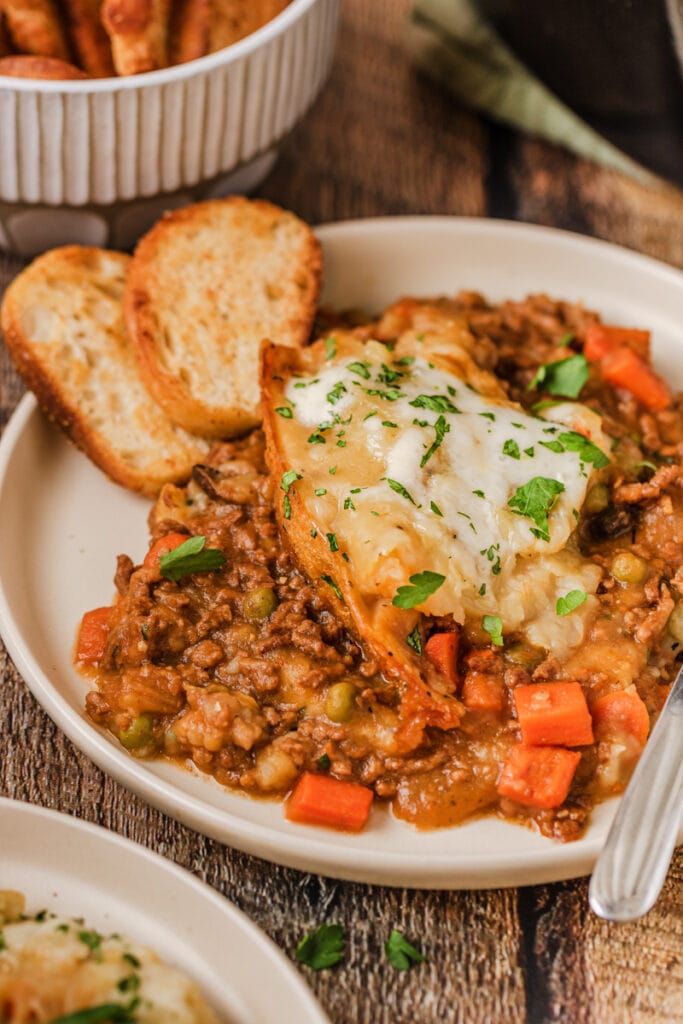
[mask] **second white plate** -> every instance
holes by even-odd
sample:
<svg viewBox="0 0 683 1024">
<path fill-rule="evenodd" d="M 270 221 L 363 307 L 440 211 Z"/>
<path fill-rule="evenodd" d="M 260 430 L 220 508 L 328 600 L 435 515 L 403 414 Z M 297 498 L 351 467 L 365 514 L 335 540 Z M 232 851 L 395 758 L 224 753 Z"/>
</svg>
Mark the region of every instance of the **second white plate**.
<svg viewBox="0 0 683 1024">
<path fill-rule="evenodd" d="M 253 801 L 222 789 L 210 779 L 162 762 L 138 762 L 83 715 L 86 684 L 71 665 L 76 629 L 84 610 L 111 602 L 116 553 L 124 551 L 139 560 L 147 549 L 147 502 L 111 484 L 41 418 L 31 398 L 25 398 L 0 443 L 0 519 L 3 550 L 0 566 L 0 631 L 15 663 L 41 704 L 78 747 L 106 771 L 143 798 L 191 827 L 250 853 L 301 869 L 367 882 L 435 888 L 461 888 L 542 883 L 588 873 L 604 840 L 614 809 L 614 801 L 597 808 L 585 837 L 565 846 L 503 821 L 482 819 L 457 828 L 421 833 L 378 809 L 373 812 L 368 829 L 358 836 L 295 825 L 285 821 L 280 804 Z M 450 218 L 400 218 L 331 225 L 318 231 L 325 250 L 326 282 L 324 301 L 335 306 L 378 310 L 402 295 L 454 294 L 460 288 L 477 289 L 495 301 L 542 291 L 598 309 L 608 321 L 651 328 L 655 362 L 669 380 L 683 382 L 679 367 L 682 353 L 683 274 L 642 256 L 582 237 L 528 225 Z"/>
</svg>

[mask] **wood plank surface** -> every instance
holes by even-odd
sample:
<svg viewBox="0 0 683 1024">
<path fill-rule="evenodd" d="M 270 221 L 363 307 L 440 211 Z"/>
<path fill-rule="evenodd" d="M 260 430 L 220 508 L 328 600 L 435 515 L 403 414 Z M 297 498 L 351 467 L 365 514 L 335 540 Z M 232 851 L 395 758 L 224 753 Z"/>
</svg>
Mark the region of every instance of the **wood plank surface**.
<svg viewBox="0 0 683 1024">
<path fill-rule="evenodd" d="M 639 923 L 617 926 L 598 921 L 587 908 L 586 880 L 507 891 L 447 893 L 394 890 L 339 882 L 270 865 L 198 835 L 144 804 L 102 773 L 66 739 L 38 707 L 2 648 L 0 652 L 1 794 L 59 809 L 105 826 L 158 851 L 199 876 L 236 903 L 291 957 L 302 933 L 326 919 L 345 927 L 348 945 L 345 963 L 331 971 L 302 970 L 334 1024 L 514 1024 L 565 1021 L 569 1024 L 653 1024 L 683 1020 L 683 854 L 677 854 L 659 905 Z M 456 105 L 442 90 L 411 69 L 401 41 L 408 0 L 344 0 L 337 56 L 328 83 L 308 116 L 283 145 L 279 161 L 258 193 L 293 209 L 313 223 L 355 217 L 409 213 L 489 214 L 555 225 L 611 239 L 683 267 L 683 217 L 680 200 L 665 192 L 654 193 L 537 140 L 525 140 Z M 394 926 L 423 949 L 428 962 L 406 973 L 397 973 L 385 960 L 382 946 Z M 0 348 L 0 427 L 5 423 L 23 390 L 4 350 Z M 19 261 L 0 256 L 0 290 L 20 267 Z"/>
</svg>

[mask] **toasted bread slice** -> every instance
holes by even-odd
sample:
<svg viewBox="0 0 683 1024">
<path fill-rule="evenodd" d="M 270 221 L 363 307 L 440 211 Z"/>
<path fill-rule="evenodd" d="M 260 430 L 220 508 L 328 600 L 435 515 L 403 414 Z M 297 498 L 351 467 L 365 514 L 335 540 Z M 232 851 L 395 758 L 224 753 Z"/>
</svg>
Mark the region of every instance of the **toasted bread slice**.
<svg viewBox="0 0 683 1024">
<path fill-rule="evenodd" d="M 116 73 L 123 76 L 151 71 L 168 66 L 168 26 L 170 10 L 170 0 L 104 0 L 101 13 L 102 21 L 110 39 Z"/>
<path fill-rule="evenodd" d="M 12 48 L 7 27 L 4 13 L 0 4 L 0 57 L 4 57 L 10 55 L 12 52 Z"/>
<path fill-rule="evenodd" d="M 53 57 L 68 62 L 70 57 L 67 39 L 61 24 L 58 12 L 53 0 L 1 0 L 10 36 L 16 50 L 23 53 L 41 56 Z"/>
<path fill-rule="evenodd" d="M 72 64 L 55 58 L 29 55 L 14 55 L 12 56 L 0 57 L 0 75 L 21 78 L 41 80 L 80 80 L 89 79 L 88 75 Z"/>
<path fill-rule="evenodd" d="M 92 77 L 109 77 L 115 75 L 110 43 L 100 18 L 101 0 L 62 0 L 64 9 L 67 15 L 71 39 L 81 67 Z"/>
<path fill-rule="evenodd" d="M 148 395 L 138 377 L 135 359 L 123 322 L 122 301 L 129 256 L 94 248 L 70 246 L 51 250 L 34 261 L 8 287 L 0 311 L 0 320 L 5 340 L 18 369 L 48 415 L 62 427 L 70 438 L 112 479 L 126 487 L 153 496 L 165 482 L 187 479 L 193 464 L 206 456 L 207 444 L 173 426 Z"/>
<path fill-rule="evenodd" d="M 212 7 L 209 44 L 211 52 L 229 46 L 255 31 L 271 20 L 287 6 L 289 0 L 213 0 Z"/>
<path fill-rule="evenodd" d="M 258 351 L 262 339 L 271 338 L 291 348 L 305 345 L 310 335 L 321 279 L 321 249 L 310 228 L 294 215 L 264 201 L 233 197 L 223 200 L 208 201 L 167 214 L 139 243 L 131 264 L 124 303 L 127 326 L 137 352 L 143 383 L 172 420 L 189 431 L 211 436 L 236 436 L 259 423 Z"/>
<path fill-rule="evenodd" d="M 212 18 L 212 0 L 175 0 L 172 13 L 169 36 L 170 64 L 183 63 L 207 55 L 210 51 L 210 26 Z"/>
</svg>

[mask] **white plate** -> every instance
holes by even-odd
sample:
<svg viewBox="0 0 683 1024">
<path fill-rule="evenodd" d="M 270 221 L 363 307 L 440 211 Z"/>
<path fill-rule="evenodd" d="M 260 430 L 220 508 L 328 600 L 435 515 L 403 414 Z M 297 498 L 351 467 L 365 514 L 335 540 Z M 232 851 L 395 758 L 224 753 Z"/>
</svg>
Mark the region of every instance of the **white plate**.
<svg viewBox="0 0 683 1024">
<path fill-rule="evenodd" d="M 602 845 L 616 802 L 598 807 L 585 837 L 565 846 L 503 821 L 485 819 L 452 829 L 420 832 L 377 808 L 364 832 L 356 836 L 286 822 L 280 804 L 255 801 L 226 791 L 211 780 L 163 762 L 138 762 L 82 714 L 87 685 L 72 667 L 72 646 L 82 612 L 112 600 L 115 555 L 123 551 L 140 560 L 147 548 L 147 502 L 109 483 L 104 476 L 44 422 L 31 398 L 25 398 L 0 442 L 0 517 L 2 545 L 0 572 L 0 631 L 17 666 L 42 706 L 78 747 L 126 787 L 185 824 L 242 850 L 289 866 L 364 882 L 435 888 L 462 888 L 540 883 L 588 874 Z M 596 308 L 609 321 L 652 328 L 655 363 L 668 378 L 681 384 L 683 274 L 647 258 L 595 240 L 529 225 L 454 218 L 398 218 L 352 222 L 320 228 L 326 263 L 325 302 L 338 307 L 359 306 L 377 310 L 403 294 L 426 295 L 476 288 L 495 300 L 543 291 Z"/>
<path fill-rule="evenodd" d="M 184 870 L 126 839 L 74 818 L 27 804 L 0 798 L 0 827 L 1 845 L 0 887 L 19 890 L 26 895 L 29 914 L 45 909 L 68 918 L 79 917 L 104 934 L 120 933 L 155 950 L 164 960 L 182 970 L 193 979 L 226 1024 L 271 1024 L 275 1020 L 330 1024 L 293 966 L 269 939 L 232 904 Z"/>
</svg>

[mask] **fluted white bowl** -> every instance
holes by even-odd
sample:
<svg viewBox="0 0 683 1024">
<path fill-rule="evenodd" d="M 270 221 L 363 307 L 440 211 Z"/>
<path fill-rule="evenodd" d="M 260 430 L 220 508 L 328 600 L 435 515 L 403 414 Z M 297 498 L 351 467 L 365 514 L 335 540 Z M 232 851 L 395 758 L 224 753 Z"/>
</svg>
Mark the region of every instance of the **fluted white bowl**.
<svg viewBox="0 0 683 1024">
<path fill-rule="evenodd" d="M 340 0 L 292 0 L 282 13 L 256 32 L 229 47 L 198 60 L 138 76 L 74 81 L 40 81 L 0 76 L 0 246 L 28 256 L 49 247 L 70 242 L 127 247 L 157 219 L 164 210 L 204 198 L 251 190 L 268 173 L 275 159 L 277 145 L 310 106 L 325 79 L 333 54 Z"/>
</svg>

